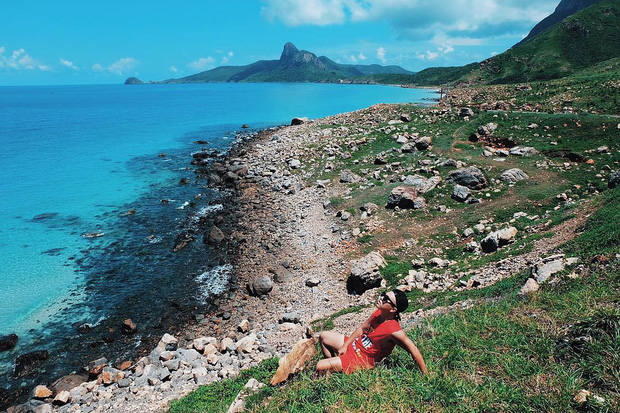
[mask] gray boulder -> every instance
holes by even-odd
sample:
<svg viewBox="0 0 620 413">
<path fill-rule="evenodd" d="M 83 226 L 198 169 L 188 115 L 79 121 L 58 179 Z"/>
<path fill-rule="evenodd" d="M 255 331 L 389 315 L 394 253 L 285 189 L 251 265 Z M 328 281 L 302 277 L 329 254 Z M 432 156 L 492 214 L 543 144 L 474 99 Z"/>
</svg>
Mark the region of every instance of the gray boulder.
<svg viewBox="0 0 620 413">
<path fill-rule="evenodd" d="M 415 208 L 415 201 L 417 197 L 417 191 L 414 187 L 404 186 L 399 186 L 393 189 L 388 199 L 387 207 L 392 209 L 398 207 L 402 209 L 410 209 Z"/>
<path fill-rule="evenodd" d="M 539 290 L 540 286 L 537 281 L 531 278 L 527 278 L 529 279 L 525 283 L 520 290 L 519 294 L 521 295 L 525 295 L 533 293 Z"/>
<path fill-rule="evenodd" d="M 514 183 L 522 180 L 526 180 L 530 177 L 524 172 L 521 169 L 515 168 L 503 172 L 499 178 L 501 181 Z"/>
<path fill-rule="evenodd" d="M 419 175 L 408 175 L 403 182 L 404 184 L 412 186 L 417 189 L 417 191 L 421 193 L 425 193 L 430 191 L 436 187 L 441 181 L 441 177 L 435 176 L 429 178 Z"/>
<path fill-rule="evenodd" d="M 208 243 L 216 245 L 221 243 L 224 241 L 225 237 L 224 233 L 216 226 L 213 226 L 213 227 L 209 234 L 208 239 Z"/>
<path fill-rule="evenodd" d="M 291 124 L 292 126 L 296 125 L 300 125 L 308 122 L 309 121 L 308 117 L 296 117 L 291 120 Z"/>
<path fill-rule="evenodd" d="M 452 194 L 452 198 L 460 202 L 464 202 L 469 198 L 471 194 L 470 189 L 464 186 L 458 184 L 454 186 Z"/>
<path fill-rule="evenodd" d="M 340 182 L 343 183 L 357 183 L 359 182 L 363 179 L 358 175 L 349 170 L 343 170 L 340 176 Z"/>
<path fill-rule="evenodd" d="M 459 116 L 462 117 L 470 117 L 474 116 L 474 113 L 472 109 L 467 107 L 462 107 L 464 108 L 460 108 L 459 112 Z"/>
<path fill-rule="evenodd" d="M 515 227 L 509 227 L 491 233 L 484 238 L 480 243 L 482 250 L 486 253 L 494 252 L 499 248 L 513 242 L 516 235 L 518 231 Z"/>
<path fill-rule="evenodd" d="M 293 273 L 286 268 L 281 265 L 276 266 L 278 267 L 271 268 L 268 270 L 273 276 L 274 281 L 278 283 L 283 283 L 289 281 L 294 277 Z"/>
<path fill-rule="evenodd" d="M 608 182 L 608 187 L 610 188 L 614 188 L 620 184 L 620 170 L 618 170 L 610 175 Z"/>
<path fill-rule="evenodd" d="M 415 140 L 415 145 L 416 149 L 421 150 L 425 150 L 429 148 L 431 146 L 432 142 L 432 138 L 427 136 L 425 137 L 421 137 Z"/>
<path fill-rule="evenodd" d="M 387 263 L 381 255 L 377 252 L 372 252 L 360 259 L 352 262 L 352 265 L 350 275 L 347 280 L 347 290 L 351 293 L 363 294 L 367 290 L 380 287 L 382 279 L 380 272 L 380 269 L 386 267 Z"/>
<path fill-rule="evenodd" d="M 370 216 L 371 216 L 376 213 L 379 209 L 378 205 L 374 204 L 375 203 L 367 202 L 369 203 L 365 203 L 360 209 L 360 210 L 364 211 Z"/>
<path fill-rule="evenodd" d="M 448 182 L 468 187 L 468 188 L 477 190 L 482 189 L 488 186 L 487 179 L 479 168 L 473 166 L 470 167 L 458 169 L 450 173 L 448 180 Z"/>
<path fill-rule="evenodd" d="M 579 261 L 577 258 L 570 258 L 566 259 L 562 253 L 557 255 L 550 256 L 542 259 L 533 266 L 531 272 L 532 277 L 540 284 L 541 284 L 547 281 L 555 274 L 565 269 L 567 265 L 571 265 Z"/>
<path fill-rule="evenodd" d="M 255 278 L 252 282 L 248 284 L 248 290 L 251 295 L 258 296 L 265 295 L 269 293 L 273 288 L 273 282 L 268 275 L 263 275 Z"/>
<path fill-rule="evenodd" d="M 535 148 L 531 147 L 528 147 L 516 146 L 512 148 L 509 151 L 511 155 L 516 156 L 532 156 L 538 154 L 538 152 Z"/>
<path fill-rule="evenodd" d="M 411 122 L 411 115 L 406 113 L 402 113 L 400 116 L 400 120 L 403 122 L 407 122 L 405 123 Z"/>
</svg>

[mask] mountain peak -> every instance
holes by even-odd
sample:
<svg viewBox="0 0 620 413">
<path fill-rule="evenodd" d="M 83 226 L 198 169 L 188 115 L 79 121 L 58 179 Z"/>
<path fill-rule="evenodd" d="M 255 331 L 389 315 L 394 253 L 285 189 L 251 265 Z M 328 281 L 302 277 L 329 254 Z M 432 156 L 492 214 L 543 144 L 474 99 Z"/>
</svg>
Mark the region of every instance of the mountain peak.
<svg viewBox="0 0 620 413">
<path fill-rule="evenodd" d="M 284 46 L 283 51 L 280 58 L 281 61 L 288 60 L 289 60 L 295 56 L 299 53 L 299 51 L 295 45 L 291 42 L 287 42 Z"/>
</svg>

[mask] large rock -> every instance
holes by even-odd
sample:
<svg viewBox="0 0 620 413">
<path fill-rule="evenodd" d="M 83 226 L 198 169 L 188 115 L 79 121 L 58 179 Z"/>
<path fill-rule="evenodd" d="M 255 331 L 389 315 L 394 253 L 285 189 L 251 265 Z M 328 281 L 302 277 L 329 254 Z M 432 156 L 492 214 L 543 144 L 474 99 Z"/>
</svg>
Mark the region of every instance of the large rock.
<svg viewBox="0 0 620 413">
<path fill-rule="evenodd" d="M 450 173 L 448 181 L 453 183 L 468 187 L 468 188 L 478 190 L 487 187 L 488 183 L 486 178 L 480 169 L 476 167 L 472 166 L 472 167 L 458 169 Z"/>
<path fill-rule="evenodd" d="M 503 172 L 499 178 L 501 181 L 514 183 L 522 180 L 526 180 L 529 179 L 529 176 L 519 168 L 513 168 Z"/>
<path fill-rule="evenodd" d="M 380 269 L 386 267 L 387 263 L 383 257 L 377 252 L 372 252 L 360 259 L 352 262 L 352 265 L 350 275 L 347 280 L 347 288 L 350 293 L 354 292 L 358 294 L 362 294 L 369 289 L 380 287 L 382 279 L 380 272 Z"/>
<path fill-rule="evenodd" d="M 298 341 L 289 354 L 283 357 L 279 360 L 279 367 L 270 382 L 272 386 L 279 384 L 287 380 L 290 375 L 302 370 L 307 363 L 313 358 L 316 353 L 315 339 L 313 338 Z"/>
<path fill-rule="evenodd" d="M 122 324 L 121 327 L 121 332 L 125 334 L 135 334 L 137 331 L 137 327 L 135 323 L 130 319 L 125 319 Z"/>
<path fill-rule="evenodd" d="M 436 187 L 441 181 L 441 177 L 435 176 L 429 178 L 419 175 L 408 175 L 403 182 L 404 184 L 409 185 L 417 189 L 418 192 L 423 193 L 428 192 Z"/>
<path fill-rule="evenodd" d="M 273 282 L 268 275 L 263 275 L 261 276 L 257 276 L 252 282 L 248 284 L 249 293 L 255 296 L 259 296 L 268 294 L 273 288 Z"/>
<path fill-rule="evenodd" d="M 539 290 L 540 286 L 537 281 L 531 278 L 527 278 L 529 279 L 525 283 L 520 290 L 519 294 L 521 295 L 525 295 L 533 293 Z"/>
<path fill-rule="evenodd" d="M 64 391 L 69 391 L 74 388 L 87 381 L 89 377 L 86 375 L 72 374 L 63 377 L 57 380 L 52 384 L 51 388 L 54 393 L 60 393 Z"/>
<path fill-rule="evenodd" d="M 178 346 L 178 339 L 171 335 L 167 333 L 165 333 L 158 344 L 166 351 L 173 351 L 177 350 Z"/>
<path fill-rule="evenodd" d="M 349 170 L 343 170 L 340 176 L 340 182 L 343 183 L 355 183 L 359 182 L 363 179 L 358 175 Z"/>
<path fill-rule="evenodd" d="M 458 184 L 454 186 L 452 194 L 452 198 L 460 202 L 464 202 L 469 198 L 471 194 L 470 189 L 465 186 L 459 185 Z"/>
<path fill-rule="evenodd" d="M 34 388 L 34 389 L 32 393 L 33 398 L 41 400 L 52 396 L 53 392 L 45 386 L 43 385 L 39 385 Z"/>
<path fill-rule="evenodd" d="M 491 233 L 482 240 L 480 244 L 483 251 L 487 253 L 494 252 L 499 248 L 513 242 L 516 235 L 518 231 L 515 227 L 510 227 L 508 228 L 502 229 Z"/>
<path fill-rule="evenodd" d="M 421 150 L 425 150 L 429 148 L 431 146 L 432 142 L 432 138 L 427 136 L 423 137 L 421 137 L 414 140 L 416 141 L 414 141 L 416 149 Z"/>
<path fill-rule="evenodd" d="M 415 187 L 405 186 L 398 186 L 392 190 L 390 195 L 388 199 L 387 208 L 393 208 L 398 207 L 402 209 L 410 209 L 414 208 L 415 204 L 415 200 L 417 197 L 417 191 Z"/>
<path fill-rule="evenodd" d="M 516 146 L 512 148 L 509 151 L 511 155 L 518 156 L 532 156 L 538 154 L 538 152 L 535 148 L 531 147 L 528 147 Z"/>
<path fill-rule="evenodd" d="M 224 241 L 225 237 L 224 233 L 216 226 L 213 226 L 213 227 L 209 234 L 208 239 L 208 243 L 216 245 L 219 244 Z"/>
<path fill-rule="evenodd" d="M 467 107 L 464 107 L 459 109 L 459 116 L 462 117 L 470 117 L 474 116 L 474 113 L 472 109 Z"/>
<path fill-rule="evenodd" d="M 18 339 L 18 335 L 16 334 L 8 334 L 10 335 L 1 336 L 0 339 L 0 351 L 6 351 L 12 349 L 16 346 Z"/>
<path fill-rule="evenodd" d="M 281 265 L 277 266 L 268 270 L 273 276 L 274 281 L 278 283 L 283 283 L 292 280 L 294 276 L 293 273 L 286 268 Z"/>
<path fill-rule="evenodd" d="M 291 125 L 300 125 L 308 122 L 309 121 L 308 117 L 296 117 L 291 120 Z"/>
<path fill-rule="evenodd" d="M 620 170 L 617 171 L 613 173 L 609 176 L 608 185 L 609 188 L 614 188 L 620 184 Z"/>
<path fill-rule="evenodd" d="M 45 360 L 49 357 L 48 351 L 44 350 L 37 350 L 18 356 L 15 362 L 14 371 L 14 377 L 22 377 L 34 373 L 38 366 Z"/>
<path fill-rule="evenodd" d="M 571 258 L 565 259 L 564 254 L 559 254 L 543 258 L 532 267 L 531 274 L 534 279 L 540 284 L 545 282 L 555 274 L 565 269 L 567 265 L 575 264 L 579 260 L 576 258 Z"/>
</svg>

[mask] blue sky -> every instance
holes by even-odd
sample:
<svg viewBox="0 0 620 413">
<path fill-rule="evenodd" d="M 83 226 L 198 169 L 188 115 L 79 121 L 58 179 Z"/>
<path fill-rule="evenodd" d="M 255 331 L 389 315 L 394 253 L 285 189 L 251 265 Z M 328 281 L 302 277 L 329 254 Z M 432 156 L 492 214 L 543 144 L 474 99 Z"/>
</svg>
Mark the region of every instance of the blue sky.
<svg viewBox="0 0 620 413">
<path fill-rule="evenodd" d="M 244 65 L 263 59 L 278 59 L 284 43 L 291 41 L 298 47 L 343 63 L 399 65 L 413 71 L 435 66 L 454 66 L 479 61 L 506 50 L 525 36 L 536 23 L 553 12 L 560 0 L 241 0 L 225 2 L 208 0 L 148 1 L 21 0 L 17 2 L 5 2 L 0 18 L 0 85 L 81 84 L 122 83 L 128 76 L 136 76 L 144 80 L 159 80 L 192 74 L 221 65 Z"/>
</svg>

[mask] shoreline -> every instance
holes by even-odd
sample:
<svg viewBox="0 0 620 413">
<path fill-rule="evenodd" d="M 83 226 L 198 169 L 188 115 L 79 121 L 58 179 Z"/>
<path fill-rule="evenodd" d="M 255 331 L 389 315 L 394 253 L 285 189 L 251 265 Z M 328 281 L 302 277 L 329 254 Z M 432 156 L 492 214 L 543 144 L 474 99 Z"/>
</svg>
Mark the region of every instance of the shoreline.
<svg viewBox="0 0 620 413">
<path fill-rule="evenodd" d="M 214 310 L 197 317 L 197 313 L 187 314 L 178 320 L 177 329 L 169 329 L 179 340 L 179 347 L 191 347 L 194 339 L 202 337 L 215 337 L 220 343 L 225 339 L 239 341 L 248 331 L 260 334 L 261 359 L 285 354 L 298 339 L 304 336 L 309 322 L 350 306 L 368 302 L 364 296 L 350 296 L 344 287 L 345 272 L 349 266 L 344 254 L 351 252 L 350 235 L 346 230 L 332 231 L 339 219 L 323 205 L 332 193 L 303 179 L 290 162 L 298 158 L 305 162 L 302 146 L 309 143 L 308 137 L 317 142 L 328 138 L 319 128 L 324 125 L 355 125 L 352 119 L 366 112 L 371 113 L 370 118 L 377 117 L 374 111 L 398 105 L 380 105 L 318 119 L 298 126 L 281 126 L 259 131 L 250 139 L 242 138 L 227 151 L 225 156 L 216 156 L 208 169 L 201 165 L 195 165 L 213 184 L 215 173 L 224 178 L 233 170 L 238 173 L 237 178 L 223 179 L 221 190 L 226 191 L 231 198 L 222 212 L 200 226 L 208 232 L 219 222 L 226 240 L 217 242 L 216 248 L 227 249 L 233 268 L 233 274 L 228 289 L 213 301 Z M 273 282 L 273 290 L 266 296 L 258 297 L 247 294 L 246 285 L 255 278 L 266 275 L 283 282 Z M 151 332 L 149 340 L 143 341 L 137 354 L 145 356 L 158 342 L 157 332 Z M 239 327 L 245 319 L 249 322 L 249 330 L 241 333 Z M 313 287 L 306 286 L 309 279 L 319 280 Z M 114 365 L 119 368 L 124 360 L 119 360 Z M 183 393 L 175 393 L 174 398 L 182 397 Z M 389 115 L 380 120 L 389 121 Z"/>
</svg>

